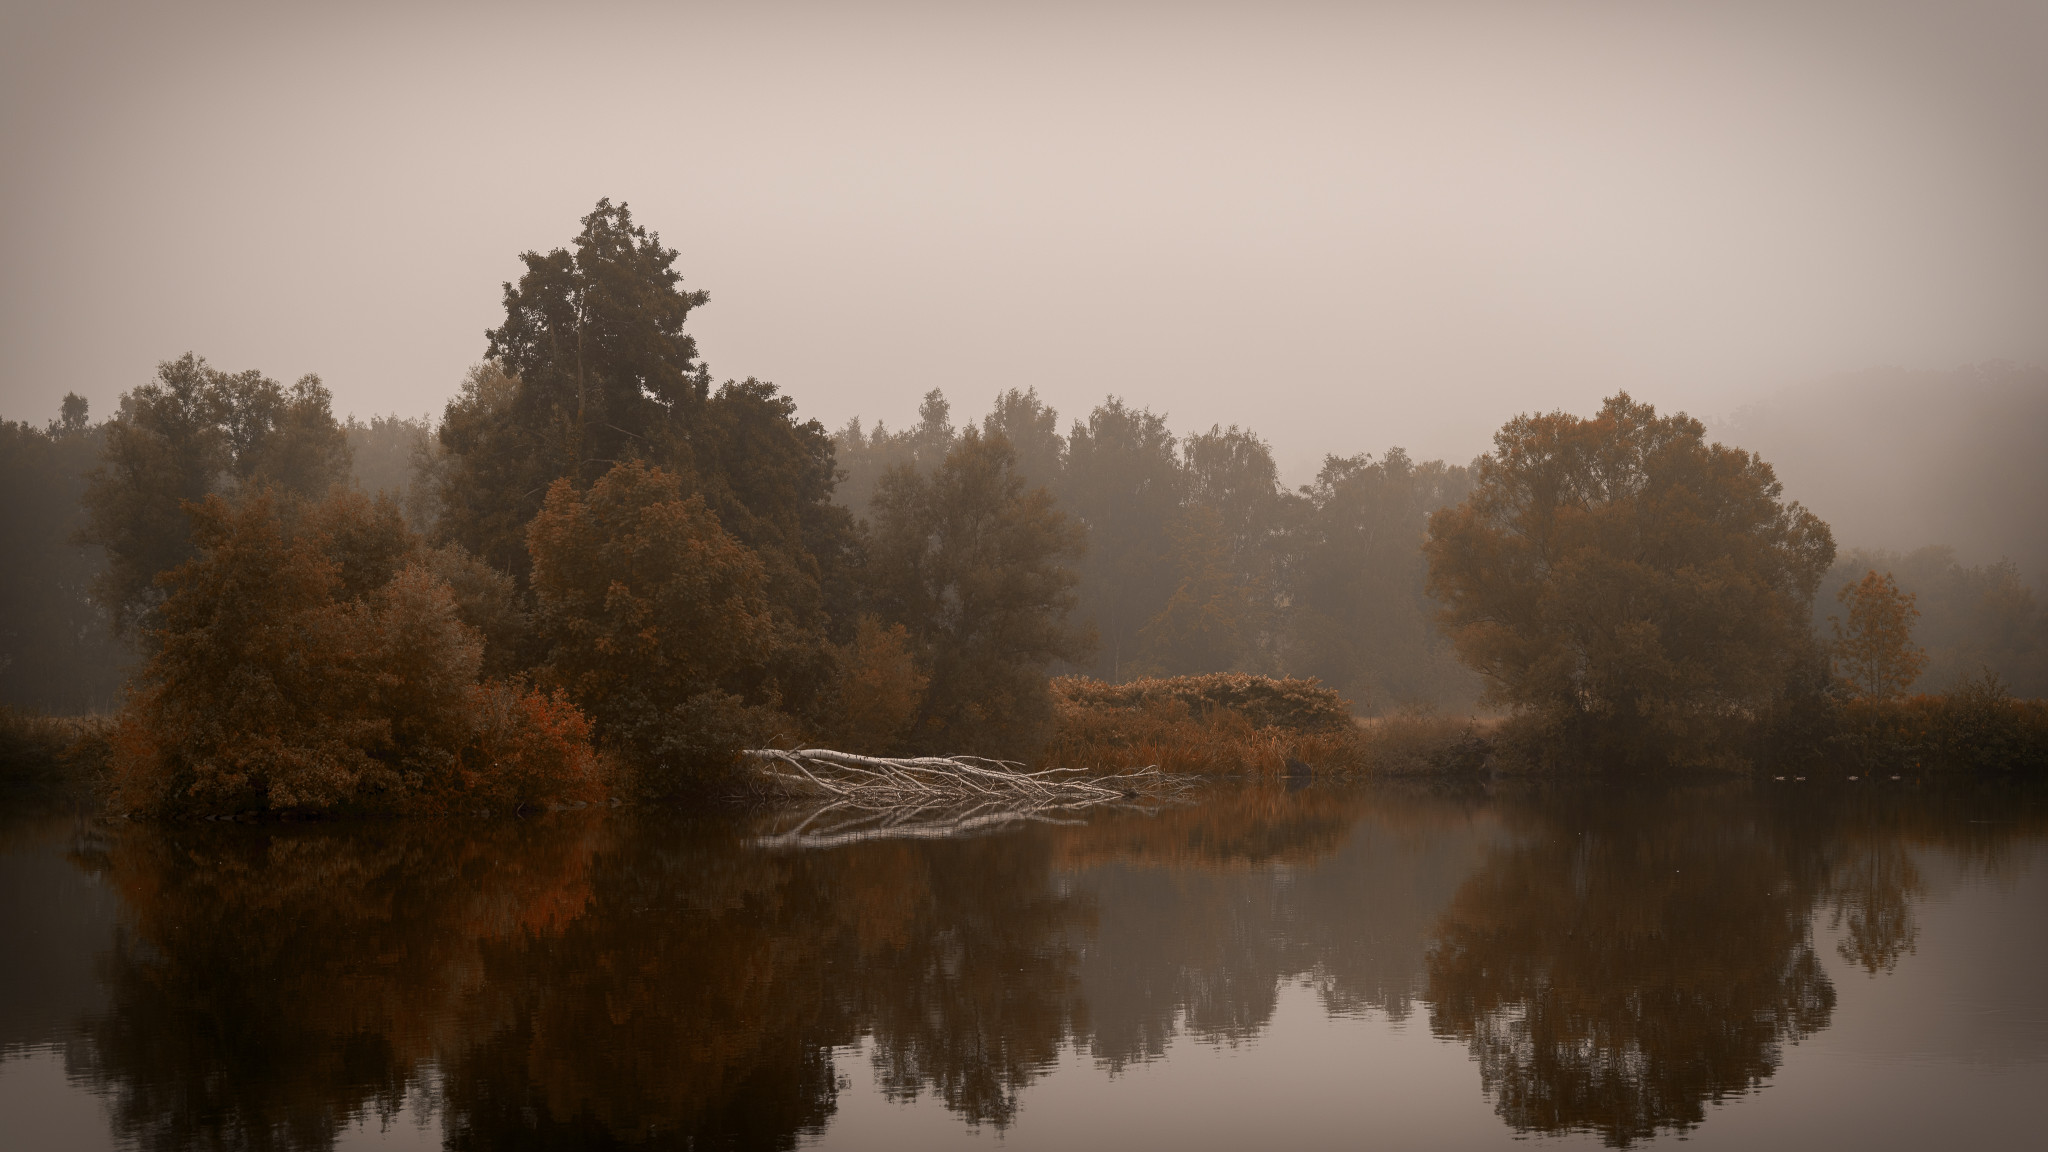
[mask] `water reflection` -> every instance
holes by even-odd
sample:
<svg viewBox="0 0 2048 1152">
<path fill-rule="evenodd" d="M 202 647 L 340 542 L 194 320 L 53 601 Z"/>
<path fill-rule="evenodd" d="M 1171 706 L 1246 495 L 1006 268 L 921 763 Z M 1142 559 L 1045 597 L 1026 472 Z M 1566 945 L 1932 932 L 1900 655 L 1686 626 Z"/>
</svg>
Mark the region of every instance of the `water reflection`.
<svg viewBox="0 0 2048 1152">
<path fill-rule="evenodd" d="M 2005 844 L 2042 834 L 2040 820 L 1981 825 L 1921 800 L 1793 805 L 1741 788 L 1510 799 L 1309 789 L 1226 792 L 1193 806 L 961 840 L 860 842 L 822 851 L 762 851 L 755 842 L 772 821 L 565 813 L 534 821 L 313 827 L 124 827 L 81 838 L 72 858 L 119 893 L 126 916 L 97 963 L 105 993 L 73 1051 L 74 1068 L 113 1093 L 116 1130 L 145 1148 L 327 1148 L 352 1120 L 430 1097 L 451 1147 L 791 1147 L 831 1123 L 855 1044 L 887 1096 L 936 1099 L 966 1123 L 1004 1129 L 1061 1056 L 1080 1051 L 1106 1073 L 1170 1056 L 1176 1043 L 1256 1043 L 1288 981 L 1309 983 L 1328 1014 L 1406 1019 L 1421 1008 L 1433 1032 L 1470 1047 L 1476 1083 L 1515 1132 L 1591 1131 L 1614 1145 L 1702 1122 L 1707 1105 L 1770 1079 L 1787 1044 L 1828 1026 L 1837 997 L 1814 950 L 1813 924 L 1836 924 L 1841 954 L 1870 973 L 1886 972 L 1915 946 L 1916 849 L 1937 842 L 1994 866 Z"/>
<path fill-rule="evenodd" d="M 1617 1144 L 1701 1121 L 1705 1104 L 1759 1084 L 1777 1068 L 1781 1044 L 1827 1026 L 1836 995 L 1812 950 L 1808 926 L 1820 879 L 1743 801 L 1664 791 L 1653 796 L 1547 805 L 1521 813 L 1519 842 L 1494 852 L 1458 893 L 1435 934 L 1429 961 L 1431 1024 L 1436 1033 L 1468 1042 L 1501 1117 L 1518 1130 L 1549 1133 L 1591 1128 Z"/>
</svg>

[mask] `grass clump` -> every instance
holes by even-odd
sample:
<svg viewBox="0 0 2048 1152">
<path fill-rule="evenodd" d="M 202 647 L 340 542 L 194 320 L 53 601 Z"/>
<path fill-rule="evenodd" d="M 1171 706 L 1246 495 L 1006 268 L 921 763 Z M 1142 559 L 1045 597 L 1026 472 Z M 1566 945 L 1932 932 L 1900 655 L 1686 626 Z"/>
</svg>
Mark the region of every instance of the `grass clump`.
<svg viewBox="0 0 2048 1152">
<path fill-rule="evenodd" d="M 111 718 L 98 715 L 57 717 L 0 706 L 0 799 L 10 802 L 85 804 L 93 801 L 105 790 L 113 724 Z"/>
<path fill-rule="evenodd" d="M 1139 679 L 1115 685 L 1082 677 L 1057 677 L 1051 684 L 1055 708 L 1055 736 L 1045 758 L 1050 766 L 1088 768 L 1144 764 L 1179 773 L 1282 775 L 1294 765 L 1317 771 L 1355 772 L 1368 767 L 1360 731 L 1339 695 L 1309 679 L 1280 679 L 1243 674 L 1210 675 Z"/>
</svg>

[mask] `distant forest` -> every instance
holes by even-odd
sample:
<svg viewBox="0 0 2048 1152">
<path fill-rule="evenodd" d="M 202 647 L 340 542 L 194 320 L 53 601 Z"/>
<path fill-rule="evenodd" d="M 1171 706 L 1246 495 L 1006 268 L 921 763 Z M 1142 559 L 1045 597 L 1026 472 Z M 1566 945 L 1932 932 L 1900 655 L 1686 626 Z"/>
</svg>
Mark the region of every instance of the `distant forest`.
<svg viewBox="0 0 2048 1152">
<path fill-rule="evenodd" d="M 1228 671 L 1320 678 L 1363 715 L 1475 709 L 1482 686 L 1436 626 L 1423 551 L 1430 513 L 1465 501 L 1476 481 L 1473 465 L 1412 460 L 1400 449 L 1326 459 L 1312 483 L 1290 490 L 1257 432 L 1232 426 L 1176 435 L 1163 414 L 1112 397 L 1067 423 L 1032 390 L 1001 393 L 976 422 L 935 389 L 900 429 L 856 418 L 834 432 L 796 417 L 793 400 L 751 378 L 714 387 L 682 322 L 707 296 L 679 289 L 674 257 L 620 208 L 601 203 L 571 250 L 527 254 L 527 275 L 506 289 L 507 319 L 438 421 L 394 416 L 337 420 L 317 378 L 286 387 L 255 372 L 225 373 L 187 355 L 96 422 L 75 395 L 52 420 L 1 422 L 0 704 L 59 712 L 115 709 L 164 593 L 157 578 L 196 555 L 184 502 L 268 489 L 318 501 L 334 483 L 376 498 L 411 540 L 400 550 L 436 572 L 483 643 L 478 676 L 512 675 L 595 635 L 592 619 L 567 616 L 589 574 L 533 553 L 546 529 L 563 549 L 631 510 L 691 504 L 707 519 L 676 524 L 676 548 L 736 546 L 731 594 L 757 632 L 718 641 L 759 646 L 761 659 L 678 680 L 661 706 L 716 697 L 746 708 L 814 717 L 848 708 L 848 675 L 874 677 L 907 660 L 900 680 L 945 680 L 924 702 L 933 733 L 974 720 L 974 694 L 1003 699 L 1000 662 L 1108 679 Z M 1918 688 L 1938 691 L 1988 669 L 2021 695 L 2048 695 L 2048 630 L 2027 571 L 2007 559 L 1966 563 L 1945 546 L 1894 553 L 1855 548 L 1869 534 L 1850 532 L 1814 603 L 1814 626 L 1824 635 L 1838 589 L 1873 569 L 1892 572 L 1920 610 L 1915 636 L 1930 658 Z M 2022 478 L 1992 521 L 1959 523 L 1975 558 L 1999 530 L 2036 566 L 2040 506 Z M 1996 391 L 2024 425 L 2042 405 L 2038 373 L 2008 370 Z M 1767 459 L 1798 423 L 1783 406 L 1743 417 Z M 631 730 L 634 705 L 587 682 L 579 692 L 610 731 Z M 994 574 L 1015 579 L 999 594 L 1027 607 L 1011 615 L 994 599 L 963 624 L 963 602 Z M 947 666 L 947 653 L 992 644 L 984 667 Z M 598 475 L 626 461 L 652 470 L 605 489 Z M 560 337 L 573 330 L 592 336 L 577 358 L 565 358 Z M 2038 469 L 2039 449 L 2001 460 L 2005 471 Z M 1916 395 L 1938 407 L 1941 381 L 1916 377 Z M 942 540 L 982 541 L 942 556 Z"/>
</svg>

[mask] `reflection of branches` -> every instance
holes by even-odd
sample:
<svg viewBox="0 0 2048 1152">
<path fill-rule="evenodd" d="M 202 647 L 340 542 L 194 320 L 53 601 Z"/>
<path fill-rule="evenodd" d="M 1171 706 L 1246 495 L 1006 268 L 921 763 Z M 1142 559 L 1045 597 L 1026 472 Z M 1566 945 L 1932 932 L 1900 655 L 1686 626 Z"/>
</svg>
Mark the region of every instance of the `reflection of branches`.
<svg viewBox="0 0 2048 1152">
<path fill-rule="evenodd" d="M 1897 843 L 1871 844 L 1836 869 L 1829 882 L 1832 906 L 1831 929 L 1846 930 L 1836 949 L 1843 958 L 1873 974 L 1893 970 L 1901 956 L 1914 952 L 1918 934 L 1912 907 L 1913 900 L 1924 893 L 1924 885 L 1911 855 Z"/>
<path fill-rule="evenodd" d="M 919 806 L 989 800 L 1048 807 L 1081 807 L 1123 799 L 1175 797 L 1190 789 L 1188 778 L 1161 773 L 1156 766 L 1094 776 L 1076 768 L 1050 768 L 1028 773 L 1017 763 L 970 756 L 895 758 L 870 757 L 824 749 L 758 749 L 745 752 L 765 782 L 780 790 L 798 795 L 835 797 L 866 806 Z"/>
<path fill-rule="evenodd" d="M 997 796 L 978 801 L 936 800 L 924 803 L 894 804 L 843 798 L 781 815 L 777 822 L 786 824 L 791 817 L 801 817 L 787 830 L 770 832 L 755 839 L 756 846 L 774 849 L 819 849 L 866 841 L 893 839 L 951 839 L 1022 823 L 1079 824 L 1080 813 L 1100 808 L 1155 812 L 1157 807 L 1126 802 L 1121 794 L 1063 799 L 1032 800 Z"/>
</svg>

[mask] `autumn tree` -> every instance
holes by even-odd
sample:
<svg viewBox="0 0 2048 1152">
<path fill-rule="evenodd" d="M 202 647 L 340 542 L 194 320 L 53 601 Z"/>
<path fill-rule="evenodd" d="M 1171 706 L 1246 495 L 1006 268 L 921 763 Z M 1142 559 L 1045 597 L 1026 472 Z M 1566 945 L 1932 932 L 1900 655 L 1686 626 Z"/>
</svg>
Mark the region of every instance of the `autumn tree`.
<svg viewBox="0 0 2048 1152">
<path fill-rule="evenodd" d="M 132 809 L 166 812 L 412 811 L 598 798 L 602 782 L 582 717 L 566 703 L 519 687 L 477 681 L 482 644 L 459 616 L 454 594 L 420 562 L 418 538 L 407 529 L 394 503 L 343 491 L 314 506 L 263 487 L 232 504 L 216 494 L 191 509 L 195 557 L 165 576 L 166 596 L 154 619 L 151 655 L 120 718 L 114 767 L 120 802 Z"/>
<path fill-rule="evenodd" d="M 1067 624 L 1076 576 L 1065 565 L 1083 552 L 1083 540 L 1043 488 L 1026 488 L 1008 441 L 970 428 L 930 477 L 902 467 L 885 474 L 876 492 L 870 561 L 874 603 L 883 619 L 904 624 L 930 682 L 910 738 L 919 748 L 992 752 L 1024 750 L 1039 740 L 1050 711 L 1046 671 L 1053 660 L 1085 657 L 1087 638 Z"/>
<path fill-rule="evenodd" d="M 1610 398 L 1592 420 L 1559 413 L 1517 417 L 1496 433 L 1494 454 L 1482 459 L 1471 498 L 1430 517 L 1428 590 L 1443 604 L 1439 618 L 1465 661 L 1485 678 L 1491 700 L 1542 714 L 1564 727 L 1674 738 L 1721 719 L 1746 714 L 1775 697 L 1815 646 L 1808 623 L 1812 597 L 1835 552 L 1828 526 L 1795 503 L 1787 503 L 1770 466 L 1750 453 L 1706 441 L 1702 424 L 1684 414 L 1663 417 L 1624 394 Z"/>
<path fill-rule="evenodd" d="M 838 721 L 835 727 L 840 746 L 872 754 L 895 753 L 917 717 L 930 678 L 920 669 L 906 628 L 901 624 L 885 625 L 871 613 L 859 616 L 853 640 L 838 652 Z"/>
<path fill-rule="evenodd" d="M 1912 622 L 1920 616 L 1913 594 L 1901 592 L 1889 571 L 1881 575 L 1870 569 L 1862 579 L 1844 584 L 1835 597 L 1846 608 L 1846 619 L 1830 616 L 1833 635 L 1832 656 L 1841 676 L 1855 694 L 1867 698 L 1884 699 L 1899 696 L 1917 678 L 1927 663 L 1927 653 L 1912 641 Z"/>
<path fill-rule="evenodd" d="M 99 466 L 90 474 L 83 499 L 90 518 L 81 539 L 104 548 L 108 563 L 98 591 L 122 629 L 141 620 L 158 600 L 157 577 L 193 557 L 195 548 L 184 506 L 215 493 L 267 485 L 297 497 L 316 498 L 349 476 L 350 453 L 345 433 L 332 416 L 330 395 L 317 377 L 308 375 L 288 388 L 254 370 L 229 375 L 191 353 L 159 365 L 155 380 L 121 396 L 118 414 L 105 425 Z"/>
<path fill-rule="evenodd" d="M 780 697 L 773 672 L 778 649 L 791 642 L 767 602 L 768 576 L 759 557 L 723 529 L 700 496 L 683 497 L 676 477 L 637 461 L 610 469 L 584 492 L 566 477 L 555 481 L 528 532 L 538 631 L 547 649 L 545 673 L 593 717 L 601 740 L 629 755 L 643 791 L 668 794 L 731 768 L 735 749 L 775 735 Z"/>
</svg>

